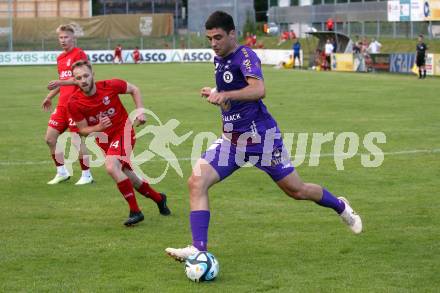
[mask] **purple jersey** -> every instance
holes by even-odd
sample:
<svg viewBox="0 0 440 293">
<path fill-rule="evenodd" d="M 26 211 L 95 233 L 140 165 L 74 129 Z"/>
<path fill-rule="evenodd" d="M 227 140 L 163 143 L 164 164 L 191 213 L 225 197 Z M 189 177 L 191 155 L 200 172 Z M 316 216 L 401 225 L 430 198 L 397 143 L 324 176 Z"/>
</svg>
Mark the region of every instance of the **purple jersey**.
<svg viewBox="0 0 440 293">
<path fill-rule="evenodd" d="M 264 140 L 264 135 L 267 129 L 275 128 L 279 132 L 276 121 L 271 116 L 261 99 L 257 101 L 246 102 L 238 101 L 228 101 L 222 108 L 223 133 L 228 134 L 232 134 L 232 139 L 237 138 L 240 134 L 249 133 L 251 138 L 259 134 Z M 250 77 L 263 80 L 263 76 L 261 68 L 261 61 L 253 50 L 245 46 L 240 46 L 234 52 L 223 58 L 216 56 L 214 59 L 215 69 L 216 85 L 219 92 L 243 89 L 248 85 L 246 78 Z"/>
</svg>

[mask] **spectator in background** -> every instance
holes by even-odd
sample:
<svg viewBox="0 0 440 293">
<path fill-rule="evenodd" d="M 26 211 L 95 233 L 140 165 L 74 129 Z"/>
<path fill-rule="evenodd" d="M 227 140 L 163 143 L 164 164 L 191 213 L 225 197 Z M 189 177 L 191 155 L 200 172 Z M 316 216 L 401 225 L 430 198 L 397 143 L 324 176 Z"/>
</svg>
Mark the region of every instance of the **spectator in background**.
<svg viewBox="0 0 440 293">
<path fill-rule="evenodd" d="M 135 49 L 132 54 L 133 59 L 135 64 L 139 64 L 140 62 L 140 55 L 139 48 L 137 47 L 135 47 Z"/>
<path fill-rule="evenodd" d="M 336 53 L 337 51 L 337 43 L 336 39 L 332 38 L 330 38 L 330 40 L 333 46 L 333 52 Z"/>
<path fill-rule="evenodd" d="M 378 42 L 374 37 L 369 45 L 367 49 L 367 51 L 371 54 L 376 54 L 380 53 L 380 50 L 382 46 L 382 44 Z"/>
<path fill-rule="evenodd" d="M 361 45 L 361 53 L 364 55 L 368 53 L 367 51 L 368 51 L 369 44 L 367 39 L 365 36 L 362 40 Z"/>
<path fill-rule="evenodd" d="M 122 48 L 121 44 L 118 44 L 114 51 L 114 56 L 113 63 L 117 63 L 116 62 L 117 59 L 119 64 L 123 63 L 122 52 Z"/>
<path fill-rule="evenodd" d="M 297 41 L 293 44 L 292 48 L 293 52 L 293 64 L 292 68 L 294 69 L 295 68 L 296 60 L 298 59 L 299 68 L 303 67 L 302 66 L 300 55 L 301 47 L 301 45 L 298 39 L 295 40 Z"/>
<path fill-rule="evenodd" d="M 297 38 L 295 33 L 294 30 L 290 30 L 289 34 L 289 38 L 292 40 L 295 40 Z"/>
<path fill-rule="evenodd" d="M 285 42 L 290 39 L 290 35 L 288 31 L 285 31 L 281 33 L 279 41 L 277 45 L 278 46 L 279 46 Z"/>
<path fill-rule="evenodd" d="M 334 29 L 334 22 L 332 18 L 329 18 L 326 23 L 326 27 L 328 31 L 333 31 Z"/>
<path fill-rule="evenodd" d="M 246 32 L 245 41 L 245 45 L 249 47 L 252 47 L 252 39 L 251 34 L 250 32 Z"/>
<path fill-rule="evenodd" d="M 257 43 L 257 38 L 256 34 L 251 34 L 252 40 L 252 46 L 255 47 Z"/>
<path fill-rule="evenodd" d="M 426 69 L 425 65 L 426 61 L 426 52 L 428 49 L 427 45 L 424 42 L 424 35 L 420 34 L 418 39 L 418 43 L 416 47 L 416 64 L 419 69 L 419 79 L 426 78 Z"/>
<path fill-rule="evenodd" d="M 322 52 L 319 48 L 317 49 L 316 50 L 314 56 L 314 62 L 312 68 L 313 69 L 317 69 L 319 71 L 321 68 L 323 63 L 322 56 Z"/>
<path fill-rule="evenodd" d="M 249 32 L 246 33 L 245 41 L 245 45 L 251 48 L 255 46 L 256 46 L 257 40 L 256 35 L 254 35 Z"/>
<path fill-rule="evenodd" d="M 326 70 L 330 70 L 331 64 L 331 55 L 334 51 L 334 49 L 333 45 L 330 40 L 331 39 L 327 39 L 324 50 L 325 54 L 325 58 L 326 62 L 325 68 Z"/>
<path fill-rule="evenodd" d="M 361 46 L 360 48 L 361 45 L 359 41 L 356 41 L 353 45 L 353 53 L 355 54 L 359 54 L 361 50 Z"/>
</svg>

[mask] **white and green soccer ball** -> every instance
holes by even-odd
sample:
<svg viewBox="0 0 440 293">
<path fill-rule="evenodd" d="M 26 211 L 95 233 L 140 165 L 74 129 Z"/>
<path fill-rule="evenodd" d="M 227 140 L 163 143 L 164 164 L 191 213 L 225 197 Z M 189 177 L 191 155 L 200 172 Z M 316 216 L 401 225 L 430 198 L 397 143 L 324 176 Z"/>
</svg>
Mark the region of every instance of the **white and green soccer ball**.
<svg viewBox="0 0 440 293">
<path fill-rule="evenodd" d="M 199 252 L 187 258 L 185 265 L 185 271 L 188 278 L 193 281 L 196 282 L 212 281 L 216 278 L 219 272 L 219 264 L 216 258 L 211 253 L 207 252 Z"/>
</svg>

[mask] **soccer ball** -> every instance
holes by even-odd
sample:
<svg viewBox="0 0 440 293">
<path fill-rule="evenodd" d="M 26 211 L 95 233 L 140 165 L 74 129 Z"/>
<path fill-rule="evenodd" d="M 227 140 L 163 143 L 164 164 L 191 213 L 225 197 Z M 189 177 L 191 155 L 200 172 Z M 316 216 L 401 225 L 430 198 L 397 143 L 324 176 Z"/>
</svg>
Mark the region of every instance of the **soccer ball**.
<svg viewBox="0 0 440 293">
<path fill-rule="evenodd" d="M 215 257 L 211 253 L 205 252 L 199 252 L 187 258 L 185 265 L 185 270 L 187 277 L 191 280 L 195 282 L 211 281 L 215 279 L 219 272 L 219 264 Z"/>
</svg>

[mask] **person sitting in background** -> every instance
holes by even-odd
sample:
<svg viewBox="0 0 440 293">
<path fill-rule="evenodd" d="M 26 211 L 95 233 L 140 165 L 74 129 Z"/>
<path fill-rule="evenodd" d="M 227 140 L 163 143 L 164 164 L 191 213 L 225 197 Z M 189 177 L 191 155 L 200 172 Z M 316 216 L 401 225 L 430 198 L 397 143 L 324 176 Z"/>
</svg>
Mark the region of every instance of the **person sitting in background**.
<svg viewBox="0 0 440 293">
<path fill-rule="evenodd" d="M 290 30 L 289 34 L 289 38 L 292 40 L 295 40 L 297 38 L 295 33 L 294 30 Z"/>
<path fill-rule="evenodd" d="M 250 32 L 246 32 L 245 41 L 245 45 L 249 47 L 253 46 L 252 45 L 252 40 Z"/>
<path fill-rule="evenodd" d="M 249 47 L 254 47 L 256 45 L 257 41 L 256 35 L 254 35 L 249 32 L 247 32 L 246 35 L 245 41 L 245 45 Z"/>
<path fill-rule="evenodd" d="M 279 46 L 288 40 L 289 40 L 290 36 L 289 32 L 287 31 L 285 31 L 281 33 L 279 41 L 277 45 L 278 46 Z"/>
</svg>

